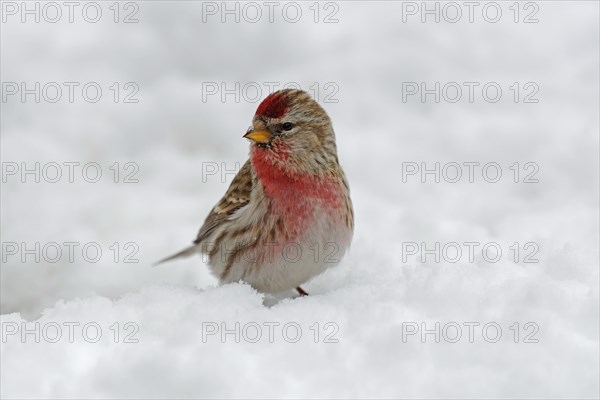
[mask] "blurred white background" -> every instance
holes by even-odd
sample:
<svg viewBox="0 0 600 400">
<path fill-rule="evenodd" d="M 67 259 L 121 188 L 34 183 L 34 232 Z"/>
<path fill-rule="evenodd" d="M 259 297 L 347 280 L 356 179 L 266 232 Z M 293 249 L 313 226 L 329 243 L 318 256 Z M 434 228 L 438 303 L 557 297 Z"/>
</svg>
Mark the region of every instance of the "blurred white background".
<svg viewBox="0 0 600 400">
<path fill-rule="evenodd" d="M 500 20 L 492 24 L 495 8 L 482 1 L 473 11 L 473 23 L 465 3 L 426 2 L 427 9 L 440 9 L 440 23 L 433 14 L 421 15 L 424 2 L 382 2 L 278 3 L 269 22 L 269 7 L 263 4 L 180 1 L 98 2 L 102 15 L 97 23 L 87 22 L 81 13 L 88 3 L 81 1 L 68 22 L 68 7 L 58 2 L 63 18 L 51 24 L 56 12 L 41 2 L 26 2 L 28 9 L 40 8 L 40 23 L 20 8 L 26 3 L 2 1 L 1 37 L 2 253 L 1 287 L 2 322 L 98 321 L 106 332 L 113 321 L 133 321 L 139 325 L 139 343 L 88 342 L 32 343 L 14 336 L 2 341 L 2 397 L 10 397 L 456 397 L 598 397 L 599 133 L 599 3 L 590 1 L 499 2 Z M 261 295 L 242 285 L 218 287 L 199 257 L 153 269 L 150 264 L 190 243 L 205 217 L 247 157 L 248 143 L 242 138 L 260 100 L 268 94 L 270 85 L 296 84 L 312 93 L 334 120 L 340 158 L 350 182 L 357 217 L 353 246 L 341 265 L 305 286 L 312 296 L 265 307 Z M 237 343 L 199 340 L 202 321 L 227 322 L 296 321 L 307 332 L 313 321 L 331 321 L 339 326 L 338 343 Z M 500 343 L 418 340 L 402 341 L 403 323 L 497 322 L 505 332 Z M 486 262 L 479 251 L 473 263 L 465 255 L 456 263 L 403 256 L 403 243 L 498 243 L 504 252 L 497 263 Z M 498 183 L 488 183 L 477 168 L 473 184 L 464 176 L 457 184 L 418 175 L 403 177 L 403 163 L 434 163 L 497 162 L 503 170 Z M 73 261 L 65 254 L 55 263 L 22 254 L 22 246 L 77 243 Z M 406 89 L 425 82 L 429 89 L 455 81 L 464 91 L 455 104 L 446 97 L 407 95 Z M 16 165 L 30 167 L 60 163 L 63 176 L 56 184 L 11 170 Z M 98 183 L 87 183 L 75 167 L 74 183 L 68 182 L 66 162 L 97 163 L 104 174 Z M 510 325 L 536 323 L 538 343 L 514 343 Z M 20 96 L 23 81 L 29 90 L 55 81 L 62 89 L 63 97 L 53 104 L 54 91 Z M 97 243 L 103 252 L 99 262 L 87 262 L 80 252 L 85 243 Z M 90 81 L 103 89 L 99 102 L 85 101 L 81 88 Z M 480 89 L 489 82 L 502 88 L 498 102 L 486 101 Z M 538 183 L 524 183 L 526 163 L 536 163 Z M 529 241 L 539 248 L 535 263 L 523 263 Z M 516 263 L 509 247 L 517 241 L 521 249 Z M 476 82 L 473 102 L 469 102 L 467 82 Z M 64 82 L 75 82 L 73 103 Z M 132 170 L 137 183 L 122 182 Z M 518 183 L 510 166 L 519 162 Z M 123 100 L 138 87 L 132 104 Z M 453 24 L 455 5 L 463 17 Z M 16 243 L 20 250 L 13 255 L 9 243 Z M 121 175 L 114 183 L 114 162 Z M 134 249 L 133 263 L 123 262 Z M 256 8 L 263 16 L 254 23 Z M 138 22 L 123 23 L 127 15 Z"/>
</svg>

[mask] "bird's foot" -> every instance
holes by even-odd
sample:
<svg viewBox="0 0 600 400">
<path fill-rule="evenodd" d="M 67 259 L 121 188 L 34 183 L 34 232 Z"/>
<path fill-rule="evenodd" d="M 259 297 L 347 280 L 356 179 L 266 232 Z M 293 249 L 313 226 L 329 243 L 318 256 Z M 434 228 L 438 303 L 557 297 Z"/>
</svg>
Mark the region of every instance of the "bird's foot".
<svg viewBox="0 0 600 400">
<path fill-rule="evenodd" d="M 299 285 L 296 289 L 300 295 L 301 296 L 307 296 L 308 294 L 307 292 L 303 290 Z"/>
</svg>

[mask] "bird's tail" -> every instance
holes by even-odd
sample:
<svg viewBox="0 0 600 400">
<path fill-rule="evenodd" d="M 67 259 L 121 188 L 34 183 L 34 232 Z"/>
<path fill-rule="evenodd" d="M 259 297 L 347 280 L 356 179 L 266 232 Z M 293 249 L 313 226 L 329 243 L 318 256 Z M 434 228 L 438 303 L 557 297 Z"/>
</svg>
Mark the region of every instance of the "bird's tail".
<svg viewBox="0 0 600 400">
<path fill-rule="evenodd" d="M 161 264 L 180 258 L 188 257 L 198 252 L 198 246 L 199 245 L 195 244 L 191 246 L 190 246 L 175 254 L 165 258 L 153 264 L 153 268 Z"/>
</svg>

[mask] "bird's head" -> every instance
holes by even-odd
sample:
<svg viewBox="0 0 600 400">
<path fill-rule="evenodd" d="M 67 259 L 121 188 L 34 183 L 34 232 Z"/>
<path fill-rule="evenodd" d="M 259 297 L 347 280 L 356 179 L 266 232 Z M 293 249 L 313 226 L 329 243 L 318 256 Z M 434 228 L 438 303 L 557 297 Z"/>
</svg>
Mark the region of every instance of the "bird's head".
<svg viewBox="0 0 600 400">
<path fill-rule="evenodd" d="M 266 97 L 258 107 L 251 126 L 244 136 L 252 141 L 251 148 L 252 153 L 275 164 L 285 164 L 289 168 L 304 172 L 321 173 L 337 164 L 337 152 L 335 142 L 335 137 L 331 121 L 325 110 L 304 91 L 295 89 L 285 89 L 273 93 Z"/>
</svg>

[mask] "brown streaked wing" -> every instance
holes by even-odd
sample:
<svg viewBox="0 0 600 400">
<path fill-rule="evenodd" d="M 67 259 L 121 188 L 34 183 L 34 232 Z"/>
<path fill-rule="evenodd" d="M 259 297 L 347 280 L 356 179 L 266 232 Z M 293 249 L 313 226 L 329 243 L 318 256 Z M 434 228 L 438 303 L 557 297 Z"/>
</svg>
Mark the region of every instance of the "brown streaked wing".
<svg viewBox="0 0 600 400">
<path fill-rule="evenodd" d="M 251 163 L 249 159 L 239 171 L 233 180 L 224 196 L 208 215 L 197 236 L 193 243 L 198 244 L 210 236 L 214 230 L 230 217 L 236 211 L 248 204 L 253 185 L 253 177 Z"/>
</svg>

